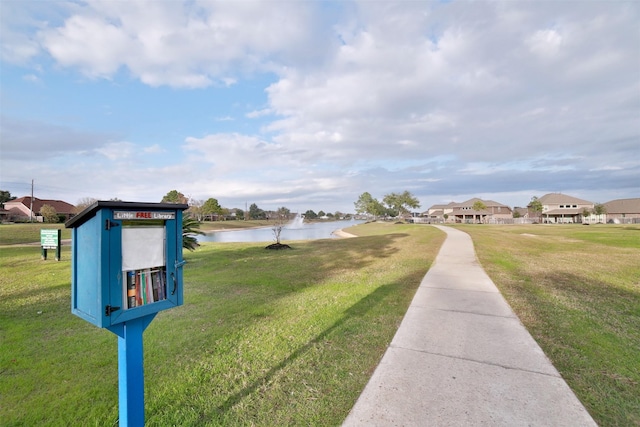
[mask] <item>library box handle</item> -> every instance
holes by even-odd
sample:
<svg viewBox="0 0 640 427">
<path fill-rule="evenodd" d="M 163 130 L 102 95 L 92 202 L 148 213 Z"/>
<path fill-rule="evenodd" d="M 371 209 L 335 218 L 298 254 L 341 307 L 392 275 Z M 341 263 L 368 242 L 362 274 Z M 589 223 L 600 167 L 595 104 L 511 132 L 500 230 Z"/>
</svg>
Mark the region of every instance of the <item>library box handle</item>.
<svg viewBox="0 0 640 427">
<path fill-rule="evenodd" d="M 171 293 L 171 295 L 174 295 L 177 289 L 177 281 L 174 273 L 172 271 L 171 275 L 173 282 L 173 289 Z"/>
</svg>

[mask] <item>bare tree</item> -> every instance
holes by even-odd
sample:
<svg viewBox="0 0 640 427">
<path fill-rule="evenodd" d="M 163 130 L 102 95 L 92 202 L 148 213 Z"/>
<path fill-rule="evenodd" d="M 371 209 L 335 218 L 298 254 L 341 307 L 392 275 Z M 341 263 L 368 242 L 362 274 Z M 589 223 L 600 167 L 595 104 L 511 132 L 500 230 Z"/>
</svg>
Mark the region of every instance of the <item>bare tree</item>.
<svg viewBox="0 0 640 427">
<path fill-rule="evenodd" d="M 289 220 L 290 210 L 285 207 L 281 207 L 275 212 L 274 223 L 272 229 L 277 245 L 281 244 L 281 234 L 282 230 Z"/>
<path fill-rule="evenodd" d="M 97 199 L 89 197 L 84 197 L 80 199 L 79 199 L 75 207 L 76 213 L 80 212 L 97 201 Z"/>
</svg>

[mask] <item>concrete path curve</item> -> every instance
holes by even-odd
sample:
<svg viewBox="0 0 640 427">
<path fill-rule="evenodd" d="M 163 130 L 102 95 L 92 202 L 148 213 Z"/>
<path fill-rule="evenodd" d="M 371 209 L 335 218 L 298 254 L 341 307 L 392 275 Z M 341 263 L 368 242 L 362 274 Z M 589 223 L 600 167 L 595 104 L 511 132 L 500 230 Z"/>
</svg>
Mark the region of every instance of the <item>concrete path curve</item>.
<svg viewBox="0 0 640 427">
<path fill-rule="evenodd" d="M 394 338 L 362 394 L 342 426 L 596 426 L 595 422 L 521 323 L 478 262 L 470 235 L 449 227 L 435 226 L 448 234 L 433 265 L 424 278 Z"/>
</svg>

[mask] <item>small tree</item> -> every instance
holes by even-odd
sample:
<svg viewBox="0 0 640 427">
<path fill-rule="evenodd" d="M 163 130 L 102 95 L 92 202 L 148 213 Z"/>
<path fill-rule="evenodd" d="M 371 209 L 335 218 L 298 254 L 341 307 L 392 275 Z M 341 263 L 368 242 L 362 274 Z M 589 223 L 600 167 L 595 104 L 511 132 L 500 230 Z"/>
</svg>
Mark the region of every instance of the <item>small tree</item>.
<svg viewBox="0 0 640 427">
<path fill-rule="evenodd" d="M 599 221 L 602 220 L 602 215 L 605 215 L 607 212 L 606 208 L 603 204 L 597 203 L 594 206 L 593 211 L 594 215 L 597 215 Z"/>
<path fill-rule="evenodd" d="M 313 219 L 317 218 L 318 215 L 312 210 L 307 210 L 304 215 L 305 218 L 310 220 Z"/>
<path fill-rule="evenodd" d="M 472 208 L 475 212 L 479 212 L 484 210 L 487 208 L 485 204 L 482 200 L 478 200 L 473 203 Z M 481 214 L 478 214 L 479 218 L 481 223 Z M 475 217 L 476 215 L 474 212 L 474 220 L 475 222 Z"/>
<path fill-rule="evenodd" d="M 532 211 L 536 214 L 539 219 L 539 222 L 541 222 L 541 215 L 543 210 L 543 206 L 541 201 L 535 196 L 533 196 L 528 206 L 528 209 Z"/>
<path fill-rule="evenodd" d="M 373 204 L 375 199 L 374 199 L 369 192 L 365 192 L 361 194 L 356 202 L 354 202 L 356 213 L 361 214 L 373 214 L 372 209 Z"/>
<path fill-rule="evenodd" d="M 290 210 L 285 207 L 281 207 L 275 212 L 274 223 L 272 229 L 277 246 L 281 244 L 281 234 L 282 230 L 289 220 Z"/>
<path fill-rule="evenodd" d="M 203 213 L 202 209 L 204 202 L 203 200 L 191 199 L 189 201 L 189 207 L 187 211 L 187 213 L 197 220 L 200 223 L 203 219 Z"/>
<path fill-rule="evenodd" d="M 0 190 L 0 208 L 3 208 L 4 206 L 4 202 L 10 201 L 16 199 L 16 197 L 11 195 L 10 191 L 2 190 Z"/>
<path fill-rule="evenodd" d="M 43 216 L 44 220 L 44 222 L 49 223 L 57 223 L 59 220 L 57 212 L 54 207 L 51 206 L 47 204 L 46 204 L 41 207 L 40 212 L 41 216 Z"/>
<path fill-rule="evenodd" d="M 213 216 L 222 213 L 222 208 L 219 203 L 217 199 L 213 198 L 208 198 L 204 203 L 202 207 L 202 212 L 205 217 L 209 216 L 210 220 L 213 220 Z"/>
<path fill-rule="evenodd" d="M 249 215 L 250 219 L 261 219 L 265 218 L 265 212 L 261 209 L 254 203 L 250 205 L 249 210 Z"/>
<path fill-rule="evenodd" d="M 421 207 L 419 202 L 409 191 L 405 191 L 401 194 L 393 193 L 384 196 L 383 201 L 388 207 L 389 209 L 387 210 L 391 216 L 397 216 L 399 213 L 404 215 L 409 213 L 409 208 L 415 209 Z"/>
<path fill-rule="evenodd" d="M 176 190 L 171 190 L 164 196 L 161 202 L 163 203 L 186 204 L 188 203 L 188 199 L 185 195 L 181 193 Z"/>
</svg>

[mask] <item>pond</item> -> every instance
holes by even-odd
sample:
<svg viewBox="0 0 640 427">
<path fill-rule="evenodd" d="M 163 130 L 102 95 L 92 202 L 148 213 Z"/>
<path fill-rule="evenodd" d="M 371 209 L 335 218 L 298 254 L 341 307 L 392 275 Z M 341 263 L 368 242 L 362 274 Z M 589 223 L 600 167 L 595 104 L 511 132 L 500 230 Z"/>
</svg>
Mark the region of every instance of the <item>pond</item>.
<svg viewBox="0 0 640 427">
<path fill-rule="evenodd" d="M 286 243 L 287 241 L 302 240 L 310 240 L 331 238 L 335 237 L 332 233 L 336 230 L 353 226 L 365 222 L 360 220 L 350 220 L 304 223 L 300 219 L 296 219 L 284 227 L 281 233 L 281 242 Z M 270 226 L 262 228 L 248 229 L 225 231 L 218 231 L 197 237 L 199 242 L 275 242 L 273 230 Z"/>
</svg>

